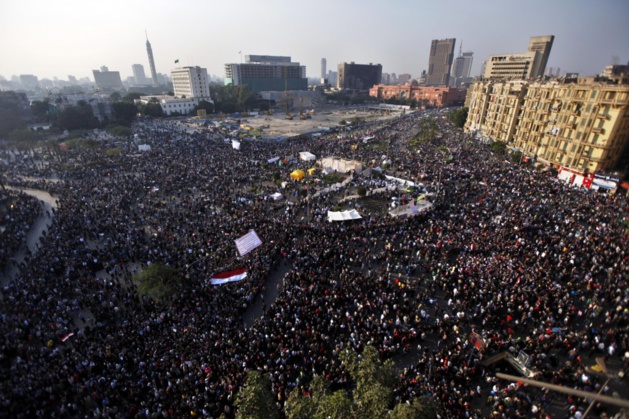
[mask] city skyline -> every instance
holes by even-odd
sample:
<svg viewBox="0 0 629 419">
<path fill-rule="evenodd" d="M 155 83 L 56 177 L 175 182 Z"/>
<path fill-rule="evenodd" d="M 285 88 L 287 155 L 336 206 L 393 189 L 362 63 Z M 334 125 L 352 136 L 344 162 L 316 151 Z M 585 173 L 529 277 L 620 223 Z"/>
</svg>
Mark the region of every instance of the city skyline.
<svg viewBox="0 0 629 419">
<path fill-rule="evenodd" d="M 273 0 L 263 3 L 252 0 L 237 0 L 231 3 L 204 4 L 187 0 L 177 3 L 139 1 L 130 3 L 114 0 L 96 13 L 77 0 L 50 1 L 27 0 L 20 2 L 4 2 L 0 8 L 0 75 L 8 79 L 21 74 L 33 74 L 40 78 L 67 80 L 69 75 L 79 78 L 92 76 L 92 71 L 104 65 L 121 74 L 122 79 L 132 76 L 132 64 L 141 64 L 148 69 L 145 29 L 151 42 L 158 72 L 168 74 L 176 67 L 199 66 L 207 68 L 209 74 L 224 77 L 226 63 L 240 63 L 243 55 L 257 54 L 289 56 L 306 66 L 308 78 L 319 77 L 322 58 L 326 58 L 329 69 L 345 62 L 382 64 L 384 73 L 410 73 L 415 79 L 427 68 L 431 41 L 435 39 L 456 38 L 455 51 L 463 40 L 465 50 L 475 53 L 471 76 L 479 76 L 482 63 L 492 54 L 525 52 L 531 36 L 554 35 L 555 40 L 547 66 L 586 76 L 600 73 L 607 64 L 629 62 L 629 30 L 624 21 L 629 14 L 629 3 L 624 0 L 529 2 L 479 0 L 475 2 L 453 1 L 443 4 L 436 2 L 399 1 L 389 4 L 374 0 L 335 2 L 323 0 L 315 5 L 297 9 L 294 3 L 283 0 Z"/>
</svg>

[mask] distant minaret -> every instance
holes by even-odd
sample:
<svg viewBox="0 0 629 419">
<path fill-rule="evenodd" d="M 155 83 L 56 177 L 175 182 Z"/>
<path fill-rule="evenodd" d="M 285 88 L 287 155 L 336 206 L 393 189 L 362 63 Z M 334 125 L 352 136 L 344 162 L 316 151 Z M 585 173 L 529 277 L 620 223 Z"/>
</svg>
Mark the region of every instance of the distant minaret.
<svg viewBox="0 0 629 419">
<path fill-rule="evenodd" d="M 146 45 L 150 68 L 152 80 L 154 86 L 158 85 L 157 76 L 151 45 L 148 39 L 147 35 Z M 145 33 L 146 35 L 146 30 Z"/>
</svg>

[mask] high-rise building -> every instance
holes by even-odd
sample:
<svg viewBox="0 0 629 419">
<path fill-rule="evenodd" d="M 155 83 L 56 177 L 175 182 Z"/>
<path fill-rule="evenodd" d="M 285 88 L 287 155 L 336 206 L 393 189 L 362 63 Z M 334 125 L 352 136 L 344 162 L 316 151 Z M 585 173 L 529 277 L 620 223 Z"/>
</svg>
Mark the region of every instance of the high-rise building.
<svg viewBox="0 0 629 419">
<path fill-rule="evenodd" d="M 159 84 L 158 83 L 158 79 L 154 61 L 154 58 L 151 45 L 149 41 L 147 35 L 146 46 L 149 63 L 151 74 L 152 82 L 154 86 Z"/>
<path fill-rule="evenodd" d="M 529 52 L 517 54 L 505 54 L 491 55 L 485 63 L 482 78 L 490 80 L 519 80 L 535 78 L 534 74 L 535 69 L 538 68 L 541 57 L 541 53 L 537 51 L 529 51 Z"/>
<path fill-rule="evenodd" d="M 189 67 L 177 68 L 171 71 L 172 82 L 175 96 L 181 98 L 210 98 L 210 94 L 209 87 L 207 69 L 196 66 L 187 66 Z"/>
<path fill-rule="evenodd" d="M 472 131 L 496 141 L 504 142 L 530 155 L 555 166 L 559 165 L 590 173 L 614 168 L 621 157 L 623 151 L 629 144 L 629 126 L 626 122 L 629 115 L 629 86 L 597 82 L 593 79 L 578 79 L 576 83 L 555 80 L 532 82 L 521 80 L 509 82 L 505 81 L 480 81 L 472 84 L 468 90 L 469 113 L 465 126 L 466 131 Z"/>
<path fill-rule="evenodd" d="M 123 89 L 123 87 L 119 71 L 109 71 L 106 66 L 102 66 L 100 70 L 93 70 L 93 74 L 95 83 L 97 88 L 102 91 L 108 91 L 119 90 Z"/>
<path fill-rule="evenodd" d="M 307 90 L 308 86 L 308 81 L 306 77 L 306 68 L 298 62 L 292 62 L 291 57 L 285 56 L 251 55 L 245 55 L 245 63 L 237 63 L 225 64 L 226 77 L 224 81 L 226 85 L 247 85 L 252 92 L 273 91 L 298 90 Z"/>
<path fill-rule="evenodd" d="M 326 70 L 327 63 L 326 58 L 322 58 L 321 61 L 321 78 L 324 79 L 326 78 L 327 72 L 327 68 Z"/>
<path fill-rule="evenodd" d="M 410 81 L 412 77 L 410 74 L 406 73 L 398 75 L 396 84 L 400 84 L 401 85 L 406 83 Z"/>
<path fill-rule="evenodd" d="M 455 38 L 450 39 L 436 40 L 432 40 L 429 58 L 429 66 L 426 81 L 426 85 L 448 85 L 451 71 L 451 67 L 454 56 Z"/>
<path fill-rule="evenodd" d="M 532 70 L 532 75 L 531 77 L 535 78 L 543 76 L 545 74 L 545 70 L 554 40 L 554 35 L 547 35 L 545 36 L 534 36 L 530 38 L 528 48 L 528 52 L 535 51 L 539 52 L 541 56 L 537 64 L 537 67 Z"/>
<path fill-rule="evenodd" d="M 450 84 L 452 86 L 459 87 L 464 84 L 468 82 L 470 78 L 471 70 L 473 59 L 473 52 L 460 52 L 459 56 L 454 60 L 451 77 Z"/>
<path fill-rule="evenodd" d="M 143 66 L 140 64 L 134 64 L 133 63 L 132 68 L 134 79 L 136 85 L 146 85 L 148 81 L 146 78 Z"/>
<path fill-rule="evenodd" d="M 350 64 L 346 63 L 338 64 L 338 71 L 337 88 L 342 89 L 361 91 L 367 91 L 373 86 L 381 83 L 382 73 L 382 65 L 380 64 L 373 65 L 372 63 L 366 64 L 356 64 L 352 61 Z"/>
<path fill-rule="evenodd" d="M 23 88 L 28 89 L 33 89 L 39 87 L 39 82 L 37 76 L 33 75 L 25 74 L 23 74 L 19 76 L 19 80 Z"/>
</svg>

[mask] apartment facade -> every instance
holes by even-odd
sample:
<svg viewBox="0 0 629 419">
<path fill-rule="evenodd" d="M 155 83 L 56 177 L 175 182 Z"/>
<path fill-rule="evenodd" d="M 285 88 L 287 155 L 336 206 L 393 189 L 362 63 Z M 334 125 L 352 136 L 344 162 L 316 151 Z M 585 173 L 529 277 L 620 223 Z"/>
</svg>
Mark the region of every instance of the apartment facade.
<svg viewBox="0 0 629 419">
<path fill-rule="evenodd" d="M 338 64 L 338 69 L 337 88 L 345 90 L 368 91 L 375 85 L 380 84 L 382 79 L 382 65 L 380 64 L 373 65 L 372 63 L 366 64 L 357 64 L 353 62 Z"/>
<path fill-rule="evenodd" d="M 265 91 L 307 90 L 308 86 L 308 82 L 306 76 L 306 68 L 298 62 L 292 62 L 291 57 L 287 56 L 251 55 L 245 55 L 245 63 L 235 63 L 225 64 L 225 85 L 247 85 L 251 91 L 259 93 Z"/>
<path fill-rule="evenodd" d="M 210 94 L 208 80 L 207 69 L 196 66 L 191 66 L 187 67 L 177 68 L 171 71 L 171 74 L 175 97 L 196 98 L 210 98 Z"/>
<path fill-rule="evenodd" d="M 609 84 L 588 79 L 579 79 L 577 83 L 562 83 L 557 81 L 529 83 L 525 81 L 505 82 L 480 81 L 469 87 L 468 94 L 469 112 L 465 130 L 477 133 L 492 140 L 504 142 L 541 161 L 554 165 L 591 173 L 614 168 L 629 142 L 629 86 Z"/>
</svg>

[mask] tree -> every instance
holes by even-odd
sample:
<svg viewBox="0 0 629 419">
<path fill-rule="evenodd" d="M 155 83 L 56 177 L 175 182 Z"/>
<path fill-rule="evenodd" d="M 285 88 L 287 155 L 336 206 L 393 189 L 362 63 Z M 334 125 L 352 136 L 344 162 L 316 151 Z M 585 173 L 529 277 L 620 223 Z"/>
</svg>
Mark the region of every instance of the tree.
<svg viewBox="0 0 629 419">
<path fill-rule="evenodd" d="M 119 92 L 115 91 L 114 92 L 110 94 L 110 99 L 112 103 L 114 103 L 120 101 L 122 96 L 121 95 Z"/>
<path fill-rule="evenodd" d="M 259 371 L 250 371 L 247 375 L 246 381 L 244 387 L 238 392 L 235 403 L 237 411 L 236 418 L 278 418 L 279 414 L 276 408 L 270 388 L 271 388 L 270 380 Z"/>
<path fill-rule="evenodd" d="M 316 408 L 313 398 L 308 394 L 304 395 L 301 387 L 295 387 L 290 393 L 285 404 L 285 414 L 290 419 L 309 419 L 315 416 Z"/>
<path fill-rule="evenodd" d="M 112 104 L 112 109 L 118 123 L 125 126 L 130 126 L 134 119 L 138 113 L 138 109 L 133 103 L 123 102 L 119 101 Z"/>
<path fill-rule="evenodd" d="M 59 124 L 60 128 L 68 130 L 85 129 L 91 129 L 96 128 L 100 125 L 98 119 L 94 117 L 92 109 L 86 102 L 80 101 L 77 106 L 69 106 L 59 113 Z"/>
<path fill-rule="evenodd" d="M 448 119 L 456 126 L 460 128 L 463 128 L 467 119 L 469 109 L 466 107 L 464 107 L 449 113 L 448 115 Z"/>
<path fill-rule="evenodd" d="M 437 404 L 434 399 L 427 397 L 423 397 L 413 400 L 413 403 L 401 403 L 396 406 L 391 413 L 391 419 L 433 419 L 437 417 Z"/>
<path fill-rule="evenodd" d="M 194 110 L 195 114 L 198 110 L 200 110 L 204 109 L 208 115 L 214 113 L 214 104 L 205 100 L 200 100 L 198 104 L 195 108 Z"/>
<path fill-rule="evenodd" d="M 361 197 L 365 197 L 367 192 L 367 191 L 365 186 L 360 186 L 357 190 L 357 194 Z"/>
<path fill-rule="evenodd" d="M 32 101 L 30 106 L 31 112 L 36 121 L 41 122 L 50 122 L 50 114 L 49 112 L 50 104 L 47 98 L 42 101 Z"/>
<path fill-rule="evenodd" d="M 177 270 L 173 268 L 166 266 L 161 263 L 154 263 L 134 276 L 134 280 L 139 282 L 138 291 L 143 294 L 152 296 L 158 299 L 167 299 L 176 293 L 182 287 L 182 279 Z"/>
<path fill-rule="evenodd" d="M 139 100 L 140 98 L 143 94 L 138 92 L 129 92 L 131 93 L 127 93 L 122 99 L 122 101 L 132 103 L 134 103 L 135 100 Z"/>
<path fill-rule="evenodd" d="M 314 417 L 317 419 L 343 419 L 352 417 L 352 403 L 345 390 L 339 390 L 327 397 L 318 405 L 316 413 Z"/>
<path fill-rule="evenodd" d="M 149 103 L 145 105 L 141 108 L 141 113 L 146 116 L 159 117 L 163 117 L 164 113 L 162 108 L 159 103 Z"/>
<path fill-rule="evenodd" d="M 0 139 L 12 131 L 19 129 L 26 128 L 28 116 L 28 99 L 24 93 L 18 93 L 11 91 L 6 92 L 0 92 Z"/>
</svg>

